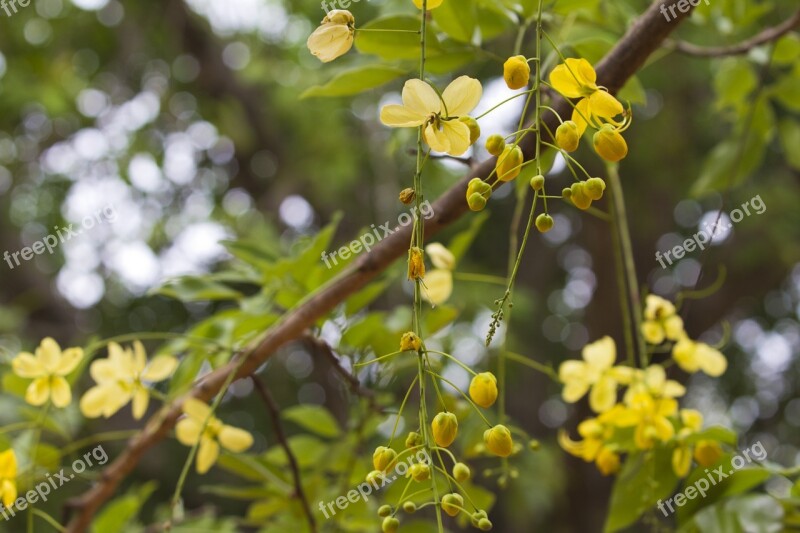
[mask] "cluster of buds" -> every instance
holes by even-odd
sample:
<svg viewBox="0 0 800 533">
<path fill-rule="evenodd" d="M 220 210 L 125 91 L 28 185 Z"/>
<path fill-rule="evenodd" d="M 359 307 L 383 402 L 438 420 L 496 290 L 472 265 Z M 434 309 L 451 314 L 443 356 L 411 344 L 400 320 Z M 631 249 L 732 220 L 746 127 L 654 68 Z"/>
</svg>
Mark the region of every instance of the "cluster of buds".
<svg viewBox="0 0 800 533">
<path fill-rule="evenodd" d="M 479 178 L 473 178 L 468 185 L 466 196 L 468 205 L 472 211 L 481 211 L 485 206 L 492 193 L 492 186 Z"/>
<path fill-rule="evenodd" d="M 602 197 L 606 186 L 604 181 L 601 178 L 595 177 L 584 181 L 573 183 L 570 188 L 565 188 L 562 192 L 563 197 L 570 200 L 577 208 L 584 210 L 589 209 L 593 201 L 600 200 Z"/>
</svg>

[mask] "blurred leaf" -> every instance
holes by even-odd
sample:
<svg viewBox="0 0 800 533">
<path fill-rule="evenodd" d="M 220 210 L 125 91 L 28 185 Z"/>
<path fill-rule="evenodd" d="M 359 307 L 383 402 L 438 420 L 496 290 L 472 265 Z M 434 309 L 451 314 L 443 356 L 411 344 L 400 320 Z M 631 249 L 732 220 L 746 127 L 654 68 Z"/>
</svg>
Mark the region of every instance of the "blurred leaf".
<svg viewBox="0 0 800 533">
<path fill-rule="evenodd" d="M 371 284 L 353 295 L 346 301 L 345 308 L 345 313 L 351 316 L 371 303 L 382 294 L 384 293 L 389 285 L 389 281 L 380 281 Z"/>
<path fill-rule="evenodd" d="M 795 73 L 794 75 L 788 75 L 783 77 L 774 85 L 770 87 L 770 91 L 777 101 L 790 110 L 800 113 L 800 74 Z"/>
<path fill-rule="evenodd" d="M 460 232 L 452 238 L 447 247 L 455 257 L 457 263 L 462 259 L 471 246 L 481 229 L 483 225 L 489 217 L 489 212 L 483 211 L 471 217 L 470 224 L 468 228 Z"/>
<path fill-rule="evenodd" d="M 787 118 L 780 121 L 778 131 L 780 141 L 787 163 L 796 170 L 800 170 L 800 150 L 797 148 L 800 147 L 800 122 Z"/>
<path fill-rule="evenodd" d="M 425 315 L 424 326 L 425 324 L 424 332 L 427 336 L 431 336 L 446 326 L 453 322 L 458 315 L 458 310 L 453 307 L 445 305 L 438 305 Z"/>
<path fill-rule="evenodd" d="M 777 41 L 772 56 L 772 60 L 775 64 L 784 65 L 790 65 L 800 60 L 800 36 L 795 33 L 789 33 Z"/>
<path fill-rule="evenodd" d="M 355 41 L 355 46 L 361 53 L 377 55 L 384 59 L 390 60 L 401 59 L 418 59 L 420 52 L 420 39 L 418 33 L 389 32 L 375 32 L 370 31 L 357 33 Z M 376 18 L 359 28 L 366 30 L 375 29 L 408 30 L 419 33 L 420 20 L 417 16 L 397 15 Z M 433 32 L 429 29 L 426 36 L 426 48 L 430 54 L 438 53 L 439 45 Z"/>
<path fill-rule="evenodd" d="M 632 76 L 621 89 L 617 95 L 618 99 L 624 102 L 629 102 L 633 104 L 645 105 L 647 100 L 645 89 L 640 80 L 637 76 Z"/>
<path fill-rule="evenodd" d="M 222 284 L 214 282 L 202 277 L 191 277 L 187 276 L 166 282 L 162 287 L 149 291 L 151 295 L 161 295 L 177 299 L 184 302 L 190 302 L 214 300 L 236 300 L 242 297 L 242 294 Z"/>
<path fill-rule="evenodd" d="M 105 533 L 113 531 L 119 532 L 128 530 L 127 527 L 138 513 L 150 496 L 156 490 L 157 484 L 154 480 L 137 487 L 132 488 L 124 495 L 115 499 L 108 504 L 97 514 L 92 523 L 91 530 L 94 533 Z"/>
<path fill-rule="evenodd" d="M 407 73 L 404 69 L 389 66 L 377 65 L 367 65 L 338 73 L 327 83 L 323 85 L 310 87 L 300 95 L 301 99 L 313 97 L 336 97 L 354 95 L 381 86 Z"/>
<path fill-rule="evenodd" d="M 731 57 L 723 60 L 714 78 L 714 85 L 718 98 L 716 104 L 718 108 L 733 107 L 738 108 L 756 87 L 758 83 L 758 79 L 754 69 L 747 58 Z"/>
<path fill-rule="evenodd" d="M 290 437 L 287 439 L 289 447 L 301 468 L 305 468 L 313 466 L 326 456 L 328 452 L 328 445 L 316 438 L 309 435 L 302 434 Z M 279 445 L 275 445 L 262 455 L 263 459 L 276 466 L 283 467 L 288 466 L 288 460 L 284 448 Z"/>
<path fill-rule="evenodd" d="M 450 1 L 446 1 L 439 7 L 433 11 L 433 18 L 441 29 L 452 38 L 458 41 L 467 43 L 471 42 L 477 25 L 475 0 L 459 0 L 456 2 Z"/>
<path fill-rule="evenodd" d="M 332 438 L 340 437 L 341 433 L 338 423 L 328 410 L 321 406 L 305 404 L 293 406 L 283 411 L 282 416 L 287 420 L 291 421 L 307 430 L 323 437 Z"/>
<path fill-rule="evenodd" d="M 737 433 L 727 428 L 720 426 L 713 426 L 692 434 L 684 439 L 685 444 L 694 444 L 702 440 L 711 440 L 726 444 L 733 446 L 736 446 L 738 439 Z"/>
</svg>

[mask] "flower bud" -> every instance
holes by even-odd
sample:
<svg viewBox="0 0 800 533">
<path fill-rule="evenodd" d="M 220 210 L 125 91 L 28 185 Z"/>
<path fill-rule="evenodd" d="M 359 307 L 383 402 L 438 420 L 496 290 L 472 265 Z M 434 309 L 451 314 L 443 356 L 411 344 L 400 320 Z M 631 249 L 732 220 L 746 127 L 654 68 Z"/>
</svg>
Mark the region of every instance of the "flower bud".
<svg viewBox="0 0 800 533">
<path fill-rule="evenodd" d="M 419 433 L 413 431 L 408 433 L 405 443 L 406 448 L 413 448 L 422 444 L 423 443 L 422 438 Z"/>
<path fill-rule="evenodd" d="M 383 519 L 382 528 L 382 533 L 394 533 L 398 530 L 399 526 L 399 519 L 389 516 Z"/>
<path fill-rule="evenodd" d="M 479 520 L 478 524 L 478 528 L 482 530 L 483 531 L 487 531 L 491 530 L 493 526 L 491 522 L 487 518 L 483 518 Z"/>
<path fill-rule="evenodd" d="M 382 472 L 377 470 L 373 470 L 366 475 L 365 480 L 369 483 L 374 484 L 374 482 L 376 482 L 380 481 Z"/>
<path fill-rule="evenodd" d="M 555 135 L 555 142 L 560 148 L 568 152 L 573 152 L 578 148 L 580 139 L 579 131 L 576 123 L 570 120 L 563 123 L 557 128 Z"/>
<path fill-rule="evenodd" d="M 566 188 L 562 189 L 562 197 L 565 199 L 570 199 L 572 194 L 572 192 L 571 188 Z"/>
<path fill-rule="evenodd" d="M 527 86 L 530 80 L 531 69 L 525 57 L 520 55 L 509 58 L 504 64 L 504 79 L 509 89 L 516 90 Z"/>
<path fill-rule="evenodd" d="M 700 440 L 696 445 L 694 452 L 694 457 L 698 464 L 704 467 L 708 467 L 715 464 L 719 460 L 723 453 L 720 445 L 718 442 L 710 440 Z"/>
<path fill-rule="evenodd" d="M 430 467 L 426 464 L 421 463 L 417 463 L 410 466 L 408 472 L 411 477 L 416 481 L 420 482 L 428 480 L 430 476 Z"/>
<path fill-rule="evenodd" d="M 407 188 L 400 192 L 399 196 L 399 200 L 405 205 L 409 205 L 415 201 L 416 194 L 413 188 Z"/>
<path fill-rule="evenodd" d="M 538 451 L 541 447 L 541 443 L 537 440 L 534 439 L 529 442 L 529 446 L 530 450 L 534 451 Z"/>
<path fill-rule="evenodd" d="M 458 119 L 467 125 L 470 131 L 470 145 L 474 144 L 479 138 L 481 134 L 481 130 L 479 125 L 477 121 L 473 118 L 469 116 L 462 116 Z"/>
<path fill-rule="evenodd" d="M 492 134 L 486 141 L 485 146 L 487 150 L 491 155 L 495 156 L 499 156 L 503 151 L 506 145 L 505 141 L 503 136 L 499 134 Z"/>
<path fill-rule="evenodd" d="M 628 150 L 627 143 L 619 132 L 611 124 L 604 124 L 599 131 L 594 134 L 593 139 L 594 148 L 600 157 L 607 161 L 616 162 L 626 157 Z"/>
<path fill-rule="evenodd" d="M 531 178 L 530 183 L 531 188 L 535 191 L 539 191 L 543 188 L 545 183 L 545 179 L 543 175 L 538 175 Z"/>
<path fill-rule="evenodd" d="M 416 512 L 417 508 L 416 504 L 411 501 L 407 501 L 403 503 L 402 507 L 405 512 L 410 514 Z"/>
<path fill-rule="evenodd" d="M 382 517 L 386 517 L 392 514 L 392 508 L 390 505 L 386 504 L 381 506 L 380 506 L 377 512 L 378 516 Z"/>
<path fill-rule="evenodd" d="M 570 199 L 578 208 L 583 210 L 588 209 L 591 205 L 592 199 L 586 194 L 585 189 L 583 182 L 572 183 L 571 190 L 571 194 Z"/>
<path fill-rule="evenodd" d="M 587 196 L 593 200 L 600 200 L 606 187 L 605 181 L 598 177 L 594 177 L 587 180 L 584 184 L 584 190 Z"/>
<path fill-rule="evenodd" d="M 353 45 L 355 33 L 355 20 L 352 14 L 346 10 L 331 10 L 323 19 L 320 26 L 310 35 L 307 41 L 307 47 L 311 53 L 323 62 L 329 62 L 347 53 Z"/>
<path fill-rule="evenodd" d="M 496 163 L 496 173 L 500 181 L 510 181 L 517 177 L 521 171 L 524 158 L 521 148 L 519 146 L 507 145 L 498 159 Z"/>
<path fill-rule="evenodd" d="M 447 447 L 455 440 L 458 429 L 458 421 L 456 416 L 452 413 L 444 412 L 439 412 L 434 418 L 431 424 L 434 440 L 439 447 Z"/>
<path fill-rule="evenodd" d="M 457 493 L 450 493 L 452 494 L 447 494 L 442 497 L 441 506 L 442 510 L 450 516 L 452 517 L 456 516 L 464 505 L 463 497 Z"/>
<path fill-rule="evenodd" d="M 476 510 L 471 516 L 471 524 L 475 527 L 477 528 L 480 520 L 486 518 L 487 518 L 487 516 L 486 511 L 482 510 Z"/>
<path fill-rule="evenodd" d="M 462 483 L 470 479 L 471 473 L 469 467 L 465 464 L 461 462 L 457 462 L 453 467 L 453 476 L 458 482 Z"/>
<path fill-rule="evenodd" d="M 552 229 L 554 225 L 554 220 L 549 214 L 543 213 L 538 215 L 535 221 L 535 225 L 540 233 L 546 233 Z"/>
<path fill-rule="evenodd" d="M 484 433 L 484 442 L 488 450 L 495 455 L 502 457 L 507 457 L 512 453 L 513 447 L 513 443 L 510 431 L 506 426 L 499 424 L 490 429 L 487 429 Z"/>
<path fill-rule="evenodd" d="M 375 470 L 383 472 L 390 468 L 393 465 L 397 455 L 393 449 L 382 446 L 378 446 L 373 453 L 373 465 Z"/>
<path fill-rule="evenodd" d="M 423 256 L 423 251 L 417 247 L 413 247 L 409 250 L 408 271 L 408 279 L 411 280 L 423 279 L 425 275 L 425 268 Z"/>
<path fill-rule="evenodd" d="M 488 201 L 483 196 L 476 192 L 469 196 L 467 200 L 470 210 L 475 211 L 480 211 L 484 209 Z"/>
<path fill-rule="evenodd" d="M 400 343 L 400 351 L 417 351 L 421 348 L 422 344 L 421 339 L 413 332 L 407 332 L 402 335 Z"/>
<path fill-rule="evenodd" d="M 490 372 L 483 372 L 473 377 L 469 387 L 469 394 L 474 403 L 484 408 L 487 408 L 494 404 L 498 396 L 497 381 L 494 375 Z"/>
</svg>

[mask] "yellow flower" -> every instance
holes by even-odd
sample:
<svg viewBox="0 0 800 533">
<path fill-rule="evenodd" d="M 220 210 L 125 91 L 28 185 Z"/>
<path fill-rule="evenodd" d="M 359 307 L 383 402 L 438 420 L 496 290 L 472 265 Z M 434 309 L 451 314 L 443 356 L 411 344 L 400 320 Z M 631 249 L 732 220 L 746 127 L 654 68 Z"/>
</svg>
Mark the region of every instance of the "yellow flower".
<svg viewBox="0 0 800 533">
<path fill-rule="evenodd" d="M 456 416 L 452 413 L 444 412 L 439 412 L 434 418 L 431 424 L 432 431 L 434 440 L 438 446 L 446 448 L 454 441 L 457 435 L 458 427 L 458 421 Z"/>
<path fill-rule="evenodd" d="M 485 408 L 491 407 L 495 402 L 498 396 L 497 381 L 495 376 L 490 372 L 483 372 L 473 377 L 469 387 L 469 394 L 475 404 Z"/>
<path fill-rule="evenodd" d="M 555 67 L 549 77 L 551 85 L 560 93 L 568 98 L 582 98 L 577 103 L 572 115 L 572 121 L 577 125 L 579 137 L 583 134 L 588 124 L 599 128 L 603 120 L 608 121 L 624 112 L 622 104 L 604 88 L 596 85 L 596 72 L 588 61 L 584 59 L 567 58 L 565 62 Z"/>
<path fill-rule="evenodd" d="M 559 379 L 565 385 L 562 394 L 563 399 L 569 403 L 577 402 L 591 389 L 589 398 L 590 406 L 594 411 L 600 413 L 611 409 L 616 402 L 617 388 L 619 383 L 627 384 L 633 375 L 633 371 L 630 367 L 613 366 L 616 359 L 616 349 L 614 341 L 611 337 L 606 336 L 595 342 L 587 345 L 582 350 L 583 361 L 571 360 L 563 362 L 559 369 Z"/>
<path fill-rule="evenodd" d="M 320 26 L 310 35 L 307 41 L 307 46 L 311 53 L 323 62 L 329 62 L 347 53 L 353 45 L 355 33 L 355 19 L 351 12 L 344 10 L 331 10 L 323 19 Z"/>
<path fill-rule="evenodd" d="M 132 399 L 133 415 L 136 420 L 140 419 L 147 410 L 150 394 L 145 382 L 158 382 L 167 378 L 177 369 L 178 361 L 174 357 L 166 355 L 157 356 L 148 364 L 145 351 L 141 342 L 135 340 L 132 350 L 123 348 L 118 344 L 113 342 L 108 345 L 108 358 L 95 360 L 90 367 L 90 373 L 97 384 L 86 392 L 80 402 L 80 410 L 88 419 L 102 416 L 109 418 Z"/>
<path fill-rule="evenodd" d="M 671 460 L 672 469 L 677 476 L 681 478 L 685 477 L 689 472 L 692 462 L 692 450 L 690 446 L 683 444 L 679 444 L 673 452 Z"/>
<path fill-rule="evenodd" d="M 619 427 L 630 427 L 635 426 L 634 443 L 640 449 L 651 449 L 656 441 L 667 441 L 673 437 L 675 432 L 672 424 L 668 418 L 676 413 L 678 405 L 676 400 L 672 398 L 655 398 L 644 391 L 633 395 L 627 405 L 616 412 L 612 422 Z"/>
<path fill-rule="evenodd" d="M 400 351 L 418 351 L 421 347 L 422 343 L 420 338 L 413 332 L 407 332 L 402 335 L 400 345 Z"/>
<path fill-rule="evenodd" d="M 608 475 L 618 472 L 620 464 L 619 455 L 607 443 L 613 436 L 615 427 L 612 421 L 623 407 L 618 405 L 595 418 L 586 419 L 578 425 L 578 433 L 583 439 L 579 441 L 572 441 L 564 430 L 560 431 L 558 437 L 559 444 L 566 451 L 572 455 L 580 458 L 587 462 L 594 462 L 603 475 Z"/>
<path fill-rule="evenodd" d="M 393 449 L 382 446 L 378 446 L 373 453 L 373 465 L 375 470 L 383 472 L 392 467 L 397 456 L 396 452 Z"/>
<path fill-rule="evenodd" d="M 187 416 L 178 421 L 176 428 L 176 436 L 179 442 L 188 446 L 192 446 L 199 442 L 196 464 L 196 471 L 201 474 L 206 473 L 219 457 L 220 446 L 235 453 L 242 452 L 252 446 L 253 438 L 250 433 L 242 429 L 223 424 L 218 418 L 214 417 L 209 406 L 205 403 L 195 398 L 187 398 L 182 405 L 183 411 Z"/>
<path fill-rule="evenodd" d="M 456 260 L 454 255 L 444 246 L 439 242 L 426 245 L 425 251 L 435 268 L 450 270 L 454 270 Z"/>
<path fill-rule="evenodd" d="M 408 272 L 408 279 L 411 280 L 423 279 L 425 276 L 425 268 L 423 255 L 423 251 L 417 247 L 413 247 L 409 249 Z"/>
<path fill-rule="evenodd" d="M 527 86 L 530 80 L 530 76 L 531 70 L 526 58 L 520 54 L 509 58 L 504 64 L 504 79 L 509 89 L 516 90 Z"/>
<path fill-rule="evenodd" d="M 83 357 L 83 350 L 79 348 L 70 348 L 62 352 L 60 347 L 54 339 L 48 337 L 42 340 L 34 355 L 23 351 L 13 359 L 12 366 L 14 373 L 23 378 L 34 378 L 26 390 L 25 401 L 34 406 L 44 405 L 50 398 L 55 407 L 62 408 L 70 404 L 71 400 L 71 389 L 65 377 L 77 367 Z"/>
<path fill-rule="evenodd" d="M 683 370 L 690 373 L 701 371 L 712 377 L 717 377 L 723 374 L 727 367 L 727 361 L 724 355 L 719 351 L 704 343 L 694 341 L 686 337 L 682 337 L 674 346 L 672 352 L 672 357 Z"/>
<path fill-rule="evenodd" d="M 609 124 L 603 124 L 593 137 L 593 143 L 595 150 L 604 160 L 612 162 L 617 162 L 626 157 L 628 151 L 628 147 L 626 141 L 619 132 L 620 130 Z"/>
<path fill-rule="evenodd" d="M 402 91 L 403 105 L 387 105 L 382 108 L 380 116 L 382 123 L 391 127 L 416 127 L 423 126 L 423 138 L 433 150 L 456 156 L 463 155 L 471 144 L 471 135 L 469 126 L 460 120 L 460 116 L 468 115 L 477 105 L 482 95 L 482 86 L 478 80 L 465 76 L 461 76 L 452 82 L 443 92 L 441 98 L 430 84 L 418 79 L 407 80 Z"/>
<path fill-rule="evenodd" d="M 506 426 L 499 424 L 491 428 L 486 430 L 483 437 L 486 448 L 492 453 L 501 457 L 506 457 L 512 454 L 513 448 L 513 441 L 510 432 Z"/>
<path fill-rule="evenodd" d="M 16 484 L 17 470 L 17 461 L 15 453 L 12 448 L 0 453 L 0 500 L 6 508 L 11 507 L 17 498 L 17 488 Z"/>
<path fill-rule="evenodd" d="M 438 7 L 442 4 L 444 0 L 428 0 L 426 6 L 427 12 Z M 422 0 L 412 0 L 417 9 L 422 9 L 423 4 Z"/>
<path fill-rule="evenodd" d="M 693 446 L 685 442 L 688 437 L 696 433 L 702 429 L 703 421 L 702 413 L 693 409 L 682 409 L 679 413 L 679 418 L 682 426 L 678 432 L 678 444 L 672 455 L 672 468 L 676 475 L 680 477 L 685 477 L 689 472 L 692 461 Z"/>
<path fill-rule="evenodd" d="M 452 271 L 455 267 L 455 257 L 448 249 L 439 243 L 431 243 L 425 247 L 425 252 L 431 260 L 435 268 L 426 274 L 424 284 L 425 290 L 422 294 L 423 299 L 434 305 L 438 305 L 443 303 L 448 300 L 452 293 L 453 287 L 453 280 Z"/>
<path fill-rule="evenodd" d="M 644 321 L 642 325 L 642 333 L 646 341 L 651 344 L 656 345 L 660 344 L 666 340 L 676 341 L 684 336 L 683 322 L 674 305 L 667 300 L 654 294 L 649 294 L 646 299 L 644 314 Z"/>
<path fill-rule="evenodd" d="M 685 386 L 674 380 L 667 380 L 664 368 L 656 364 L 648 366 L 645 370 L 635 369 L 633 372 L 628 389 L 625 394 L 624 399 L 624 403 L 630 403 L 634 395 L 640 393 L 644 393 L 649 394 L 655 398 L 675 398 L 683 396 L 686 392 Z"/>
</svg>

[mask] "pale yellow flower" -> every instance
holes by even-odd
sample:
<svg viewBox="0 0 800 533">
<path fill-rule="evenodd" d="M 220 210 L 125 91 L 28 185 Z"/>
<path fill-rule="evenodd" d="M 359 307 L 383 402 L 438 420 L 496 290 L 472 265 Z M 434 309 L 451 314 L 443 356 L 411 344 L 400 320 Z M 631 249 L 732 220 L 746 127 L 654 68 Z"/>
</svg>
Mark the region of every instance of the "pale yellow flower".
<svg viewBox="0 0 800 533">
<path fill-rule="evenodd" d="M 183 404 L 183 411 L 187 416 L 178 421 L 176 428 L 176 437 L 178 441 L 187 446 L 192 446 L 199 441 L 196 463 L 196 471 L 202 475 L 208 471 L 218 458 L 220 449 L 220 445 L 224 448 L 235 453 L 240 453 L 251 447 L 254 439 L 250 433 L 242 429 L 223 424 L 218 418 L 214 417 L 209 406 L 205 403 L 195 398 L 187 398 Z"/>
<path fill-rule="evenodd" d="M 13 359 L 12 366 L 14 373 L 23 378 L 34 378 L 26 390 L 25 401 L 37 407 L 51 400 L 55 407 L 62 408 L 70 404 L 72 396 L 70 386 L 65 377 L 77 367 L 83 357 L 83 350 L 79 348 L 70 348 L 62 352 L 60 347 L 54 339 L 48 337 L 42 340 L 34 355 L 23 351 Z"/>
<path fill-rule="evenodd" d="M 444 0 L 428 0 L 426 6 L 426 10 L 429 11 L 438 7 L 442 4 Z M 422 9 L 423 5 L 422 0 L 412 0 L 417 9 Z"/>
<path fill-rule="evenodd" d="M 666 340 L 676 341 L 684 336 L 684 324 L 675 307 L 671 302 L 657 295 L 651 294 L 647 296 L 644 311 L 644 321 L 642 325 L 642 333 L 646 341 L 651 344 L 656 345 L 660 344 Z"/>
<path fill-rule="evenodd" d="M 680 383 L 674 380 L 667 380 L 664 368 L 656 363 L 648 367 L 644 370 L 637 369 L 633 370 L 633 374 L 628 389 L 625 394 L 624 401 L 628 404 L 634 395 L 640 393 L 646 393 L 656 398 L 675 398 L 683 396 L 686 392 L 685 387 Z"/>
<path fill-rule="evenodd" d="M 471 136 L 469 126 L 458 118 L 468 115 L 478 104 L 482 95 L 482 86 L 478 80 L 465 76 L 461 76 L 452 82 L 443 92 L 441 98 L 432 86 L 420 79 L 407 80 L 402 91 L 403 105 L 392 104 L 383 107 L 380 116 L 382 123 L 391 127 L 424 127 L 423 134 L 424 139 L 433 150 L 456 156 L 463 155 L 471 144 Z"/>
<path fill-rule="evenodd" d="M 693 341 L 687 337 L 684 337 L 673 346 L 672 357 L 683 370 L 690 373 L 701 371 L 712 377 L 717 377 L 723 374 L 727 367 L 727 360 L 723 354 L 705 343 Z"/>
<path fill-rule="evenodd" d="M 613 423 L 619 427 L 630 427 L 635 426 L 634 443 L 640 449 L 649 449 L 653 447 L 656 441 L 667 441 L 673 437 L 675 433 L 674 427 L 668 418 L 677 413 L 678 403 L 674 398 L 656 398 L 645 392 L 634 394 L 626 406 L 615 411 Z"/>
<path fill-rule="evenodd" d="M 591 408 L 596 412 L 601 413 L 610 409 L 616 402 L 618 384 L 628 384 L 633 375 L 633 369 L 622 366 L 613 366 L 616 359 L 616 347 L 614 341 L 611 337 L 606 336 L 585 346 L 582 351 L 583 361 L 571 360 L 563 362 L 559 369 L 559 379 L 565 385 L 561 395 L 565 401 L 569 403 L 577 402 L 591 389 L 589 400 Z"/>
<path fill-rule="evenodd" d="M 347 53 L 353 45 L 355 33 L 355 19 L 351 12 L 344 10 L 331 10 L 323 19 L 320 26 L 310 35 L 307 41 L 307 47 L 311 53 L 323 62 L 329 62 Z"/>
<path fill-rule="evenodd" d="M 671 461 L 673 470 L 678 477 L 685 477 L 691 468 L 694 446 L 685 442 L 685 439 L 701 430 L 703 423 L 703 415 L 699 411 L 692 409 L 681 409 L 679 413 L 679 418 L 682 427 L 679 430 L 677 436 L 678 444 L 673 452 Z"/>
<path fill-rule="evenodd" d="M 599 128 L 604 121 L 613 122 L 612 118 L 623 113 L 624 109 L 621 103 L 604 88 L 596 84 L 596 72 L 590 63 L 585 59 L 567 58 L 565 62 L 555 67 L 549 77 L 551 85 L 560 93 L 568 98 L 582 98 L 577 103 L 572 115 L 572 121 L 577 125 L 579 136 L 583 134 L 588 124 Z"/>
<path fill-rule="evenodd" d="M 572 441 L 564 430 L 560 431 L 558 437 L 559 444 L 566 451 L 572 455 L 580 458 L 587 462 L 595 462 L 599 470 L 605 475 L 615 473 L 619 468 L 619 455 L 606 443 L 612 438 L 615 426 L 610 422 L 616 412 L 617 406 L 595 418 L 586 419 L 578 425 L 578 433 L 584 439 L 577 441 Z"/>
<path fill-rule="evenodd" d="M 456 260 L 454 255 L 441 243 L 435 242 L 429 244 L 425 247 L 425 251 L 435 268 L 453 270 L 455 267 Z"/>
<path fill-rule="evenodd" d="M 447 301 L 452 294 L 453 288 L 453 276 L 452 271 L 455 267 L 455 256 L 445 247 L 439 243 L 430 243 L 425 248 L 425 253 L 431 260 L 435 268 L 432 270 L 428 271 L 424 279 L 424 289 L 422 293 L 423 299 L 434 305 L 440 305 Z"/>
<path fill-rule="evenodd" d="M 145 382 L 152 383 L 166 380 L 177 368 L 178 362 L 176 358 L 166 355 L 157 356 L 148 364 L 145 351 L 141 342 L 135 340 L 132 350 L 123 348 L 118 344 L 113 342 L 108 345 L 108 358 L 95 360 L 90 367 L 90 373 L 97 384 L 86 392 L 80 402 L 81 411 L 88 419 L 102 416 L 109 418 L 132 399 L 133 417 L 138 420 L 143 416 L 149 403 L 150 392 Z"/>
<path fill-rule="evenodd" d="M 0 500 L 6 508 L 11 507 L 17 498 L 17 488 L 16 484 L 17 470 L 17 461 L 15 453 L 12 448 L 0 453 Z"/>
</svg>

